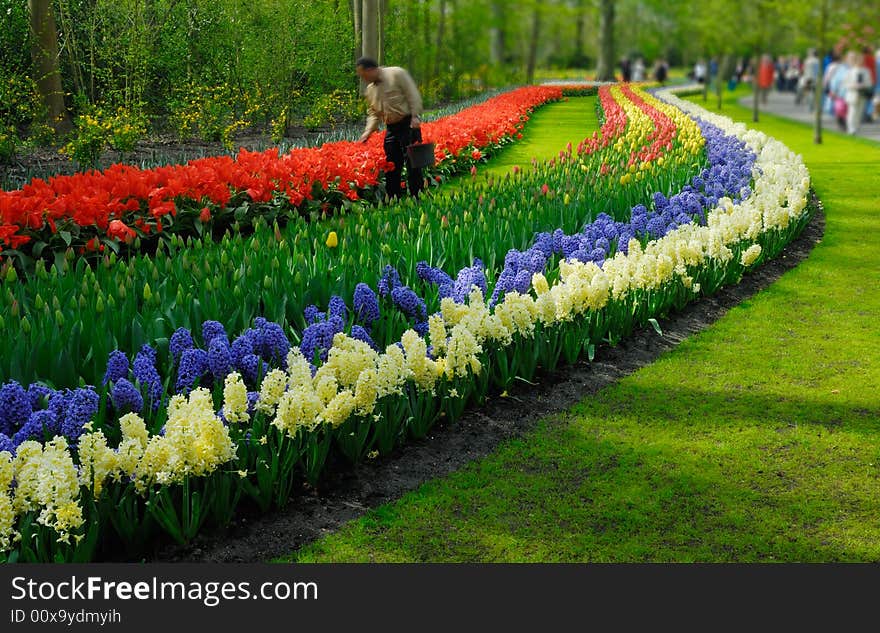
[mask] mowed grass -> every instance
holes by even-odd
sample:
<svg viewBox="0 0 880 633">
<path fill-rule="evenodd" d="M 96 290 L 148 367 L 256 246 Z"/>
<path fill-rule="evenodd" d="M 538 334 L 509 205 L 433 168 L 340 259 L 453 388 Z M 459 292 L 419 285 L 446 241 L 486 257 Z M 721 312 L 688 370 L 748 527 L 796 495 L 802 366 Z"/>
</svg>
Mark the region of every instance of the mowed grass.
<svg viewBox="0 0 880 633">
<path fill-rule="evenodd" d="M 457 191 L 474 181 L 482 182 L 492 178 L 496 181 L 512 171 L 516 167 L 523 170 L 531 169 L 533 161 L 542 162 L 558 157 L 560 151 L 564 151 L 569 142 L 575 147 L 599 128 L 596 107 L 598 97 L 570 97 L 565 100 L 544 105 L 533 112 L 523 130 L 523 138 L 503 148 L 484 164 L 478 165 L 476 177 L 466 173 L 451 179 L 439 190 L 446 194 Z"/>
<path fill-rule="evenodd" d="M 832 134 L 815 147 L 809 127 L 764 115 L 757 127 L 803 154 L 827 213 L 826 235 L 807 260 L 768 288 L 653 363 L 478 462 L 449 477 L 430 482 L 286 558 L 301 561 L 880 561 L 880 323 L 880 169 L 880 145 Z M 750 124 L 750 112 L 727 99 L 723 113 Z"/>
</svg>

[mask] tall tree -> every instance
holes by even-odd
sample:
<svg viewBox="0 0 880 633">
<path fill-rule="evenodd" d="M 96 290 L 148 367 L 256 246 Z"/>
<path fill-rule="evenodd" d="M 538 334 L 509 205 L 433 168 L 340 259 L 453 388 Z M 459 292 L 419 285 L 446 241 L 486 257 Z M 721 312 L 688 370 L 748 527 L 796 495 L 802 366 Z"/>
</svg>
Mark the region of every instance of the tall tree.
<svg viewBox="0 0 880 633">
<path fill-rule="evenodd" d="M 362 0 L 362 7 L 363 11 L 362 20 L 362 30 L 363 34 L 362 45 L 362 51 L 364 56 L 369 57 L 375 60 L 378 56 L 379 48 L 378 13 L 378 0 Z"/>
<path fill-rule="evenodd" d="M 439 78 L 446 58 L 444 47 L 445 43 L 446 17 L 446 0 L 440 0 L 439 9 L 437 34 L 433 74 L 433 78 Z"/>
<path fill-rule="evenodd" d="M 597 71 L 597 80 L 602 81 L 609 81 L 614 79 L 615 54 L 614 36 L 615 16 L 615 0 L 600 0 L 599 52 Z"/>
<path fill-rule="evenodd" d="M 586 57 L 584 48 L 585 42 L 585 29 L 586 21 L 585 0 L 576 0 L 575 5 L 575 25 L 574 54 L 572 60 L 573 65 L 577 67 L 584 66 Z"/>
<path fill-rule="evenodd" d="M 491 4 L 492 25 L 490 29 L 490 58 L 493 64 L 498 65 L 504 65 L 506 54 L 506 29 L 505 18 L 506 14 L 505 7 L 507 3 L 503 0 L 492 0 Z"/>
<path fill-rule="evenodd" d="M 378 0 L 377 36 L 377 60 L 380 65 L 385 65 L 385 38 L 386 22 L 387 0 Z"/>
<path fill-rule="evenodd" d="M 535 0 L 532 16 L 532 22 L 527 61 L 526 83 L 529 84 L 533 83 L 536 63 L 541 23 L 541 0 Z"/>
<path fill-rule="evenodd" d="M 362 0 L 350 0 L 350 6 L 352 13 L 354 32 L 354 54 L 356 59 L 363 55 L 363 36 L 362 19 L 363 15 Z"/>
<path fill-rule="evenodd" d="M 51 0 L 28 0 L 30 16 L 30 27 L 32 31 L 31 57 L 37 74 L 37 86 L 49 117 L 50 124 L 58 131 L 70 130 L 70 122 L 65 108 L 59 60 L 58 38 Z"/>
</svg>

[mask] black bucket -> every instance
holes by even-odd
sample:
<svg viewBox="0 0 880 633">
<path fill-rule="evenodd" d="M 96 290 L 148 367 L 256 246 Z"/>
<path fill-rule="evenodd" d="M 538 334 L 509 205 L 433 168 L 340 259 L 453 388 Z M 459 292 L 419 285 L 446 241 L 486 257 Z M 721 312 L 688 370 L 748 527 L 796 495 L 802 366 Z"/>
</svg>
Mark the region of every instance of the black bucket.
<svg viewBox="0 0 880 633">
<path fill-rule="evenodd" d="M 407 156 L 411 167 L 419 169 L 435 165 L 435 156 L 434 152 L 435 148 L 435 143 L 415 143 L 407 147 Z"/>
</svg>

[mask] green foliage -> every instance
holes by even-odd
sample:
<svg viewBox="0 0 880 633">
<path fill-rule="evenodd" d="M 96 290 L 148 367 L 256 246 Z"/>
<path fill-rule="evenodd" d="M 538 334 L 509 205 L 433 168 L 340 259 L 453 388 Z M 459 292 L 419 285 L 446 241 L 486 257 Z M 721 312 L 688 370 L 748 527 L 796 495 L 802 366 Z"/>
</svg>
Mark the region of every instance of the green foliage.
<svg viewBox="0 0 880 633">
<path fill-rule="evenodd" d="M 18 137 L 17 132 L 14 127 L 8 127 L 4 129 L 0 127 L 0 164 L 10 164 L 15 156 L 18 143 Z"/>
<path fill-rule="evenodd" d="M 68 142 L 60 151 L 82 167 L 94 168 L 105 149 L 110 148 L 124 154 L 133 150 L 136 142 L 146 134 L 147 121 L 143 115 L 129 110 L 122 105 L 113 110 L 108 107 L 89 107 L 86 112 L 78 116 L 75 121 L 75 127 Z"/>
<path fill-rule="evenodd" d="M 22 128 L 31 124 L 35 121 L 44 117 L 45 109 L 41 101 L 37 87 L 34 81 L 28 77 L 14 74 L 0 75 L 0 124 Z"/>
<path fill-rule="evenodd" d="M 334 129 L 338 124 L 355 121 L 365 115 L 366 109 L 365 101 L 352 91 L 336 89 L 330 93 L 319 96 L 310 112 L 303 120 L 303 124 L 308 128 L 313 129 L 327 125 Z"/>
</svg>

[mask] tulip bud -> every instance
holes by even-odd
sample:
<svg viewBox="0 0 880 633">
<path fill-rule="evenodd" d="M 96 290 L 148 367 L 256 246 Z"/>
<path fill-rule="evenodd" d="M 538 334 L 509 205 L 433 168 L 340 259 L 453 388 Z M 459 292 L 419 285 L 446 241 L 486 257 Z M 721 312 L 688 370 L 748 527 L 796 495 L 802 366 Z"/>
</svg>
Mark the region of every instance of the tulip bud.
<svg viewBox="0 0 880 633">
<path fill-rule="evenodd" d="M 101 314 L 104 312 L 105 306 L 104 302 L 102 297 L 99 296 L 95 304 L 95 311 L 97 314 Z"/>
<path fill-rule="evenodd" d="M 6 273 L 6 281 L 9 283 L 14 283 L 18 280 L 18 276 L 14 267 L 10 266 Z"/>
<path fill-rule="evenodd" d="M 149 283 L 146 283 L 143 290 L 143 298 L 145 302 L 149 302 L 152 297 L 152 292 Z"/>
<path fill-rule="evenodd" d="M 21 330 L 25 335 L 30 334 L 31 330 L 31 326 L 26 316 L 21 319 L 21 325 L 20 323 Z"/>
</svg>

